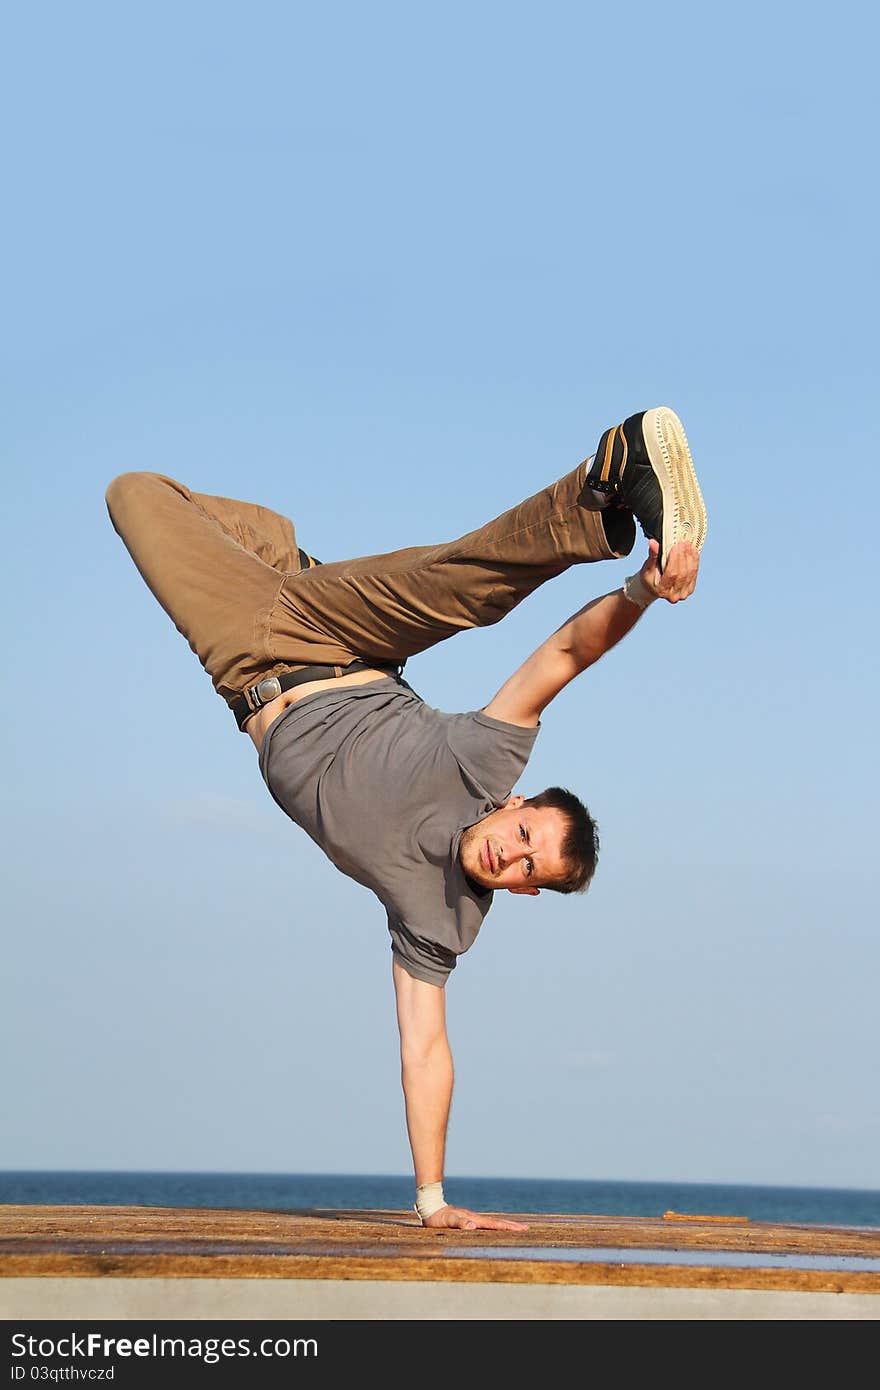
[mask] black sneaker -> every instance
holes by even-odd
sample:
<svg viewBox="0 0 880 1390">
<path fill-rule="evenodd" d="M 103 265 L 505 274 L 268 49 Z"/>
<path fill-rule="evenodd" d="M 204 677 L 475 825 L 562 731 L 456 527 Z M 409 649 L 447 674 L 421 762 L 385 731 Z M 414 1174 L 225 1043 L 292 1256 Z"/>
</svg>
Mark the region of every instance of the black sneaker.
<svg viewBox="0 0 880 1390">
<path fill-rule="evenodd" d="M 632 416 L 603 434 L 586 480 L 587 486 L 596 491 L 609 494 L 612 503 L 632 511 L 646 535 L 660 543 L 659 563 L 662 571 L 672 546 L 682 540 L 690 541 L 699 552 L 703 546 L 707 529 L 707 516 L 682 423 L 673 411 L 665 407 L 659 407 Z"/>
</svg>

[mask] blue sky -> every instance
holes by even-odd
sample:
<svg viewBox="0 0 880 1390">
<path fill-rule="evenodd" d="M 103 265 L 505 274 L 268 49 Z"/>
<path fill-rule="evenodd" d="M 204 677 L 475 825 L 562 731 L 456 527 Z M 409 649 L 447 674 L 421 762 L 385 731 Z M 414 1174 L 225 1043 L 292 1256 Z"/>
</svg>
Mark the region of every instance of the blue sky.
<svg viewBox="0 0 880 1390">
<path fill-rule="evenodd" d="M 673 405 L 687 426 L 711 518 L 698 592 L 684 607 L 656 606 L 627 641 L 549 708 L 522 790 L 562 781 L 583 795 L 600 824 L 604 854 L 587 897 L 499 900 L 447 990 L 457 1072 L 447 1173 L 472 1174 L 878 1186 L 876 811 L 877 213 L 874 166 L 876 20 L 865 6 L 525 5 L 257 4 L 32 5 L 7 18 L 0 97 L 4 145 L 3 448 L 6 493 L 5 898 L 2 1167 L 408 1172 L 387 935 L 379 903 L 335 871 L 269 799 L 246 740 L 136 573 L 105 515 L 103 489 L 119 471 L 157 469 L 202 490 L 259 501 L 294 516 L 302 544 L 326 560 L 450 538 L 505 509 L 585 458 L 606 426 L 653 404 Z M 635 567 L 629 561 L 572 571 L 539 591 L 498 627 L 458 638 L 409 663 L 411 684 L 440 709 L 477 709 L 560 620 Z"/>
</svg>

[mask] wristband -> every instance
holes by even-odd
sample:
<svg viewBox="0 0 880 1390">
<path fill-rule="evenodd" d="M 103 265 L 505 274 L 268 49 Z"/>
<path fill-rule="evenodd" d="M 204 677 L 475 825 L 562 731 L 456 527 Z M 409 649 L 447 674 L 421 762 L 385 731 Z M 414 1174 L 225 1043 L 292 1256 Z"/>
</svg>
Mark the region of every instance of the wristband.
<svg viewBox="0 0 880 1390">
<path fill-rule="evenodd" d="M 442 1181 L 418 1186 L 416 1192 L 416 1201 L 414 1209 L 423 1222 L 436 1212 L 443 1208 L 447 1204 L 443 1194 Z"/>
<path fill-rule="evenodd" d="M 642 577 L 640 570 L 626 579 L 622 587 L 623 596 L 642 611 L 659 596 L 647 586 Z"/>
</svg>

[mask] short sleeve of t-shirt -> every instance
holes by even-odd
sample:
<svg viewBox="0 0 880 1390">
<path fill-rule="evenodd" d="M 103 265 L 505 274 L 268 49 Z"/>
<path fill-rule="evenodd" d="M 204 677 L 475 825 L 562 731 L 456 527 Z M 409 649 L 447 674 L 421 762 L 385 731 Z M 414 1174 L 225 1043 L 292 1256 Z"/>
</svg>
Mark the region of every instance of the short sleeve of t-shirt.
<svg viewBox="0 0 880 1390">
<path fill-rule="evenodd" d="M 388 911 L 388 929 L 391 937 L 392 953 L 404 969 L 415 978 L 434 985 L 443 987 L 457 962 L 457 954 L 421 936 Z"/>
<path fill-rule="evenodd" d="M 496 804 L 502 804 L 510 794 L 532 752 L 540 727 L 525 728 L 495 719 L 480 711 L 447 716 L 447 742 L 462 772 L 468 777 L 475 789 Z"/>
</svg>

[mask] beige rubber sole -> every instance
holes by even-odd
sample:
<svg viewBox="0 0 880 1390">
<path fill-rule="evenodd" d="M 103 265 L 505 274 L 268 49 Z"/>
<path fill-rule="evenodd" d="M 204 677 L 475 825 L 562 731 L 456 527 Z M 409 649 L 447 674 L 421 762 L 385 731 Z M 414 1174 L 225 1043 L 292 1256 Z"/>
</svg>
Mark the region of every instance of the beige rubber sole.
<svg viewBox="0 0 880 1390">
<path fill-rule="evenodd" d="M 669 552 L 678 541 L 690 541 L 699 552 L 703 548 L 708 526 L 706 511 L 683 424 L 675 412 L 665 406 L 645 411 L 642 427 L 647 450 L 662 490 L 664 503 L 664 520 L 660 559 L 661 570 L 665 565 Z"/>
</svg>

